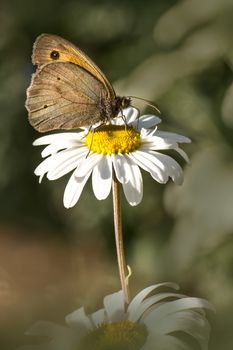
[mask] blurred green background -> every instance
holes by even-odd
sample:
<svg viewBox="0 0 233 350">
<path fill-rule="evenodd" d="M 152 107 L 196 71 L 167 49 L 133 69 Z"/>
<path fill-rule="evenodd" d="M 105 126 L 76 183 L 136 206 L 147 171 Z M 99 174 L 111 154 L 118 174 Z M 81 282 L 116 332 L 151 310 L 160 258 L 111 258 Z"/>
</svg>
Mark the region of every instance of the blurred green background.
<svg viewBox="0 0 233 350">
<path fill-rule="evenodd" d="M 9 350 L 31 341 L 22 334 L 36 319 L 45 319 L 63 323 L 65 314 L 84 304 L 90 311 L 100 307 L 104 295 L 119 290 L 115 252 L 111 196 L 103 202 L 96 201 L 90 183 L 86 186 L 79 202 L 73 209 L 66 210 L 61 202 L 68 176 L 52 183 L 45 179 L 40 186 L 33 172 L 41 160 L 39 148 L 32 147 L 32 141 L 40 135 L 29 126 L 24 105 L 25 94 L 33 69 L 30 59 L 33 41 L 42 32 L 58 34 L 81 47 L 101 67 L 120 95 L 134 95 L 152 100 L 162 110 L 163 122 L 160 128 L 189 136 L 193 143 L 184 147 L 191 159 L 191 166 L 185 166 L 185 182 L 180 188 L 169 182 L 165 187 L 156 183 L 144 173 L 144 199 L 138 207 L 130 207 L 122 195 L 123 223 L 127 261 L 133 271 L 131 282 L 132 294 L 151 284 L 161 281 L 174 281 L 180 284 L 183 292 L 194 296 L 205 297 L 215 305 L 218 314 L 210 316 L 212 327 L 210 350 L 216 350 L 224 345 L 224 350 L 232 350 L 233 296 L 233 128 L 233 4 L 232 0 L 187 0 L 183 1 L 123 0 L 90 1 L 84 0 L 37 1 L 31 0 L 12 1 L 0 0 L 0 98 L 1 114 L 0 133 L 0 196 L 0 349 Z"/>
</svg>

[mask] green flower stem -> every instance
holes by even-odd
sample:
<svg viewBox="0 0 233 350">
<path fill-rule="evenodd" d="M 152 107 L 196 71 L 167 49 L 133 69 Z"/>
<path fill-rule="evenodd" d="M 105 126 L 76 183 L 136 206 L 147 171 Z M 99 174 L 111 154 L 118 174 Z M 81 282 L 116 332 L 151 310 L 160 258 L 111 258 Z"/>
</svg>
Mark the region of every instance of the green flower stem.
<svg viewBox="0 0 233 350">
<path fill-rule="evenodd" d="M 117 256 L 119 272 L 121 284 L 122 289 L 124 294 L 125 300 L 125 301 L 128 305 L 130 300 L 129 290 L 129 286 L 128 282 L 129 278 L 127 276 L 127 268 L 125 259 L 123 243 L 122 224 L 121 208 L 120 201 L 120 185 L 116 177 L 114 170 L 113 171 L 112 189 L 113 195 L 113 209 L 114 221 L 115 237 Z"/>
</svg>

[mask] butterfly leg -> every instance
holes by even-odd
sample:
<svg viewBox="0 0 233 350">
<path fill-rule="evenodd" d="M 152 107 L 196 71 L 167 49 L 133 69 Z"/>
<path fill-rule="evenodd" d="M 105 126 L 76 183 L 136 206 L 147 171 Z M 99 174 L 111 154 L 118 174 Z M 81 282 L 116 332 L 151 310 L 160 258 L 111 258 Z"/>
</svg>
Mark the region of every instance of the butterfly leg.
<svg viewBox="0 0 233 350">
<path fill-rule="evenodd" d="M 93 142 L 93 137 L 95 129 L 94 128 L 93 130 L 91 125 L 88 130 L 88 133 L 87 134 L 92 131 L 92 134 L 90 147 L 87 154 L 85 158 L 87 158 L 89 155 L 90 154 Z"/>
<path fill-rule="evenodd" d="M 127 128 L 127 123 L 125 115 L 123 114 L 123 110 L 124 109 L 120 108 L 121 117 L 125 125 L 125 131 Z"/>
</svg>

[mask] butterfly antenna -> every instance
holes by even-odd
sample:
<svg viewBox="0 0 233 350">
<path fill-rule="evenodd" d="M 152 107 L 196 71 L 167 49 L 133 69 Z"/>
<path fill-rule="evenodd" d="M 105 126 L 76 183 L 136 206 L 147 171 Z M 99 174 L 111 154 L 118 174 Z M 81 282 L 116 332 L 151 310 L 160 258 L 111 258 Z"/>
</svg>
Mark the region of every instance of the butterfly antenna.
<svg viewBox="0 0 233 350">
<path fill-rule="evenodd" d="M 149 101 L 146 99 L 134 96 L 128 96 L 129 98 L 134 99 L 140 100 L 144 102 L 149 106 L 156 110 L 160 115 L 161 113 L 161 111 L 157 108 L 159 107 L 157 107 L 150 101 Z"/>
</svg>

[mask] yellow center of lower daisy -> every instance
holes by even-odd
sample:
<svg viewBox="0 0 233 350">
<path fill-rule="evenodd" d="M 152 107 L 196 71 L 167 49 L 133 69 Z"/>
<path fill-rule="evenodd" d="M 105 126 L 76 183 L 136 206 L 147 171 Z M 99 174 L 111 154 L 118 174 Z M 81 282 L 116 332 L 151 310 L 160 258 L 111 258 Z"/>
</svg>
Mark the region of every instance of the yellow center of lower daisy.
<svg viewBox="0 0 233 350">
<path fill-rule="evenodd" d="M 128 321 L 124 321 L 113 323 L 104 324 L 83 338 L 77 350 L 139 350 L 145 343 L 148 334 L 145 325 Z"/>
<path fill-rule="evenodd" d="M 140 138 L 140 134 L 135 128 L 131 127 L 120 126 L 114 125 L 105 125 L 98 128 L 93 131 L 89 131 L 86 137 L 86 145 L 91 151 L 105 155 L 108 154 L 113 154 L 122 153 L 122 154 L 131 152 L 139 148 L 141 144 Z"/>
</svg>

